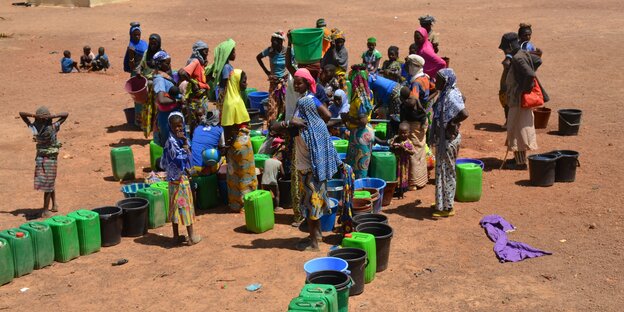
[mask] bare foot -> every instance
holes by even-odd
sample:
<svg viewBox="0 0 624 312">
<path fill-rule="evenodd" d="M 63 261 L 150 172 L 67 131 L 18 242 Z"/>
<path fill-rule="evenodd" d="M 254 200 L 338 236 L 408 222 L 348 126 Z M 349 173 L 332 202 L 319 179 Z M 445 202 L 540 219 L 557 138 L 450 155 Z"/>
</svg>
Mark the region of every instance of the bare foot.
<svg viewBox="0 0 624 312">
<path fill-rule="evenodd" d="M 195 245 L 195 244 L 199 243 L 202 239 L 202 237 L 198 235 L 194 235 L 196 236 L 191 237 L 188 242 L 189 246 Z"/>
<path fill-rule="evenodd" d="M 54 213 L 58 212 L 58 205 L 54 205 L 50 211 Z"/>
</svg>

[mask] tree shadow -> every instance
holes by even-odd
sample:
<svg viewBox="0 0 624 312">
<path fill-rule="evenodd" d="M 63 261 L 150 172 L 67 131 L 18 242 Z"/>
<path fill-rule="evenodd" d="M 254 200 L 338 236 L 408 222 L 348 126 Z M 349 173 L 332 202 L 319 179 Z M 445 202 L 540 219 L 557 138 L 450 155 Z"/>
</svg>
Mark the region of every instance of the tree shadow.
<svg viewBox="0 0 624 312">
<path fill-rule="evenodd" d="M 149 144 L 151 140 L 149 139 L 141 139 L 127 138 L 123 138 L 116 143 L 110 143 L 109 146 L 112 147 L 119 147 L 135 145 L 145 146 Z"/>
<path fill-rule="evenodd" d="M 421 220 L 438 220 L 432 217 L 432 213 L 433 211 L 430 206 L 423 204 L 419 199 L 414 203 L 404 204 L 391 209 L 385 209 L 383 213 L 390 214 L 397 214 L 409 218 Z"/>
<path fill-rule="evenodd" d="M 12 211 L 0 211 L 0 213 L 8 214 L 12 214 L 14 216 L 22 216 L 28 221 L 37 219 L 42 218 L 43 210 L 42 208 L 20 208 Z"/>
<path fill-rule="evenodd" d="M 152 233 L 147 233 L 146 235 L 139 237 L 135 238 L 133 242 L 149 246 L 156 246 L 160 247 L 164 249 L 171 249 L 181 246 L 175 243 L 174 243 L 172 238 L 170 237 L 159 235 Z"/>
<path fill-rule="evenodd" d="M 113 133 L 123 131 L 130 132 L 139 131 L 140 129 L 136 126 L 125 123 L 124 123 L 120 125 L 112 125 L 105 127 L 107 133 Z"/>
<path fill-rule="evenodd" d="M 524 179 L 522 180 L 516 181 L 515 184 L 519 186 L 527 187 L 531 187 L 533 186 L 530 181 L 531 180 Z"/>
<path fill-rule="evenodd" d="M 475 123 L 474 125 L 474 129 L 477 130 L 491 132 L 505 132 L 506 130 L 501 125 L 493 123 L 489 123 L 485 122 L 483 123 Z"/>
<path fill-rule="evenodd" d="M 285 249 L 299 251 L 296 247 L 297 243 L 302 239 L 298 237 L 293 237 L 291 238 L 285 238 L 263 239 L 256 239 L 251 242 L 251 245 L 232 245 L 232 247 L 242 249 Z"/>
</svg>

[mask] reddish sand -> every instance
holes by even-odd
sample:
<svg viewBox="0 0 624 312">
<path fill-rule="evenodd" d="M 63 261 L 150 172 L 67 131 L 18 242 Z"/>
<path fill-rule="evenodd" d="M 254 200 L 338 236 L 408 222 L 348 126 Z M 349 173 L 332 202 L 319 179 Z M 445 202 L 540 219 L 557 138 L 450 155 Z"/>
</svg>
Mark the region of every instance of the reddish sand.
<svg viewBox="0 0 624 312">
<path fill-rule="evenodd" d="M 141 21 L 145 39 L 152 31 L 163 36 L 163 48 L 172 54 L 174 67 L 183 66 L 195 40 L 202 39 L 212 47 L 230 36 L 238 42 L 235 66 L 249 72 L 250 85 L 264 90 L 268 87 L 254 56 L 269 44 L 269 34 L 276 30 L 313 25 L 317 17 L 325 17 L 329 26 L 344 29 L 352 64 L 365 48 L 366 37 L 377 36 L 379 49 L 383 54 L 390 43 L 399 46 L 404 57 L 419 15 L 431 13 L 439 20 L 434 29 L 440 33 L 440 54 L 450 57 L 471 116 L 462 126 L 463 141 L 460 156 L 486 159 L 482 199 L 474 203 L 457 203 L 456 217 L 435 221 L 429 217 L 434 188 L 431 184 L 384 209 L 394 230 L 389 269 L 379 274 L 362 295 L 350 298 L 350 311 L 496 310 L 619 311 L 624 303 L 621 183 L 624 171 L 618 160 L 623 151 L 620 100 L 624 76 L 617 67 L 622 63 L 623 5 L 621 1 L 462 1 L 417 2 L 387 1 L 340 2 L 330 9 L 330 1 L 307 3 L 288 1 L 191 1 L 139 0 L 93 8 L 12 7 L 6 0 L 0 10 L 0 31 L 14 36 L 0 39 L 0 82 L 1 179 L 0 230 L 20 225 L 33 210 L 41 207 L 41 194 L 32 190 L 34 147 L 28 130 L 17 116 L 19 110 L 32 111 L 45 103 L 55 112 L 68 110 L 70 117 L 59 136 L 64 145 L 60 156 L 57 189 L 61 213 L 113 204 L 120 199 L 119 184 L 111 180 L 110 146 L 131 145 L 139 174 L 149 162 L 148 142 L 140 132 L 127 130 L 122 110 L 132 104 L 122 85 L 129 75 L 122 72 L 122 58 L 128 39 L 128 22 Z M 153 230 L 143 238 L 124 238 L 121 244 L 64 264 L 57 263 L 0 287 L 0 311 L 108 311 L 139 310 L 162 311 L 182 308 L 191 311 L 283 311 L 304 283 L 303 262 L 326 254 L 334 239 L 322 244 L 320 253 L 299 252 L 292 248 L 305 234 L 289 226 L 291 210 L 278 213 L 276 229 L 262 234 L 245 233 L 243 215 L 230 214 L 223 208 L 199 214 L 196 229 L 205 239 L 195 247 L 169 248 L 170 227 Z M 547 188 L 529 187 L 527 171 L 497 170 L 503 157 L 505 132 L 498 125 L 504 120 L 497 96 L 502 54 L 497 48 L 501 35 L 525 21 L 534 24 L 533 42 L 544 50 L 544 64 L 538 73 L 553 100 L 547 105 L 554 111 L 547 129 L 538 131 L 539 152 L 568 148 L 581 152 L 576 182 Z M 555 253 L 551 256 L 504 264 L 498 262 L 478 222 L 486 214 L 500 214 L 519 228 L 509 237 Z M 84 44 L 105 47 L 114 67 L 106 73 L 58 75 L 62 50 L 69 49 L 77 60 Z M 584 110 L 579 136 L 557 137 L 557 108 L 578 108 Z M 245 291 L 246 284 L 261 283 L 263 288 L 253 293 Z M 120 258 L 130 259 L 127 265 L 111 268 L 110 263 Z"/>
</svg>

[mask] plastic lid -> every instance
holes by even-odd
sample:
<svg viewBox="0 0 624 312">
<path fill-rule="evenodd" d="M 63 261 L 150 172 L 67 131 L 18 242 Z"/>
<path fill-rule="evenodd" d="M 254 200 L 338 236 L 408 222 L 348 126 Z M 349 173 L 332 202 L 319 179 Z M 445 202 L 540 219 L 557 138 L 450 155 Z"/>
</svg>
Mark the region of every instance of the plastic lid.
<svg viewBox="0 0 624 312">
<path fill-rule="evenodd" d="M 24 233 L 22 232 L 16 232 L 15 236 L 18 238 L 22 238 L 24 237 Z"/>
<path fill-rule="evenodd" d="M 346 235 L 345 233 L 345 237 L 350 238 L 352 238 L 352 234 L 351 233 L 347 233 Z"/>
</svg>

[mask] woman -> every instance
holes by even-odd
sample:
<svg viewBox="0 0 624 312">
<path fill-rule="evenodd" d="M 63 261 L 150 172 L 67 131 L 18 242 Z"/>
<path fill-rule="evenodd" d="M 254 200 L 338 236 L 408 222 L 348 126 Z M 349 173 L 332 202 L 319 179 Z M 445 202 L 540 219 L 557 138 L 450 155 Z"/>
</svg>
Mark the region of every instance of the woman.
<svg viewBox="0 0 624 312">
<path fill-rule="evenodd" d="M 142 59 L 143 55 L 147 49 L 148 45 L 145 41 L 141 40 L 141 31 L 140 24 L 136 23 L 131 23 L 130 32 L 130 41 L 127 48 L 124 58 L 124 71 L 132 74 L 138 63 Z"/>
<path fill-rule="evenodd" d="M 512 55 L 511 62 L 505 81 L 506 103 L 509 108 L 507 123 L 507 136 L 506 145 L 509 151 L 514 151 L 515 164 L 514 169 L 524 170 L 527 168 L 526 161 L 526 150 L 534 150 L 538 148 L 534 124 L 533 110 L 530 108 L 521 108 L 521 94 L 530 92 L 533 87 L 536 71 L 542 63 L 541 57 L 533 53 L 521 50 L 518 40 L 511 40 L 503 36 L 501 44 L 506 54 Z M 545 103 L 549 100 L 545 90 L 540 84 L 543 94 Z"/>
<path fill-rule="evenodd" d="M 230 208 L 233 212 L 241 212 L 244 206 L 243 196 L 252 191 L 256 190 L 257 186 L 256 170 L 254 161 L 253 150 L 250 139 L 250 132 L 248 128 L 248 123 L 250 119 L 241 95 L 241 90 L 245 89 L 247 85 L 245 73 L 239 69 L 235 69 L 229 77 L 223 102 L 222 117 L 221 122 L 224 129 L 227 152 L 226 156 L 227 166 L 227 175 L 228 201 Z"/>
<path fill-rule="evenodd" d="M 180 82 L 180 88 L 186 99 L 189 104 L 184 114 L 187 121 L 191 129 L 195 129 L 199 122 L 196 117 L 195 113 L 200 106 L 206 111 L 208 105 L 207 92 L 211 89 L 206 82 L 205 67 L 207 64 L 207 59 L 209 48 L 207 44 L 200 40 L 195 43 L 192 48 L 192 53 L 187 62 L 186 66 L 178 71 Z"/>
<path fill-rule="evenodd" d="M 349 144 L 346 161 L 352 168 L 357 179 L 363 178 L 367 177 L 371 154 L 374 141 L 374 130 L 369 123 L 373 108 L 372 103 L 372 93 L 369 88 L 366 67 L 364 64 L 352 65 L 352 71 L 349 78 L 352 84 L 352 93 L 350 103 L 350 109 L 348 114 L 343 114 L 342 117 L 350 132 L 349 140 Z"/>
<path fill-rule="evenodd" d="M 158 134 L 155 133 L 154 139 L 157 144 L 164 147 L 169 135 L 168 118 L 171 112 L 175 111 L 179 111 L 182 101 L 179 102 L 175 99 L 169 98 L 168 93 L 175 83 L 169 74 L 171 67 L 171 59 L 168 53 L 164 51 L 158 51 L 153 57 L 153 62 L 155 69 L 153 73 L 153 91 L 155 102 L 157 106 L 157 120 Z"/>
<path fill-rule="evenodd" d="M 141 75 L 148 79 L 148 92 L 151 93 L 149 89 L 154 86 L 150 83 L 152 80 L 154 71 L 156 68 L 153 58 L 156 53 L 161 50 L 161 37 L 157 34 L 151 34 L 149 37 L 149 42 L 148 47 L 142 57 L 140 62 L 134 71 L 134 75 Z M 135 103 L 135 111 L 136 125 L 142 128 L 147 138 L 152 130 L 152 124 L 157 111 L 154 106 L 154 99 L 149 96 L 147 102 L 144 104 Z M 167 134 L 163 135 L 166 137 Z"/>
<path fill-rule="evenodd" d="M 234 61 L 236 57 L 236 53 L 235 49 L 236 43 L 233 39 L 229 39 L 223 42 L 222 42 L 215 48 L 214 57 L 214 61 L 211 67 L 207 68 L 206 75 L 213 91 L 215 89 L 215 98 L 221 107 L 223 103 L 223 99 L 225 95 L 225 89 L 228 83 L 228 79 L 233 69 L 232 65 L 229 64 L 230 61 Z"/>
<path fill-rule="evenodd" d="M 436 146 L 436 163 L 435 167 L 436 181 L 436 190 L 435 211 L 432 217 L 448 217 L 454 215 L 453 205 L 456 188 L 456 178 L 455 163 L 458 153 L 461 141 L 461 136 L 459 132 L 460 123 L 469 116 L 465 108 L 463 96 L 456 85 L 456 77 L 453 69 L 447 68 L 439 71 L 436 80 L 436 89 L 441 92 L 435 104 L 434 109 L 433 131 L 434 137 L 433 141 Z"/>
<path fill-rule="evenodd" d="M 534 46 L 532 42 L 530 42 L 532 34 L 532 28 L 531 24 L 521 23 L 519 26 L 518 32 L 520 47 L 522 50 L 530 52 L 535 52 L 539 51 L 539 55 L 541 56 L 541 51 Z"/>
<path fill-rule="evenodd" d="M 284 113 L 284 105 L 287 74 L 286 65 L 286 54 L 288 49 L 284 46 L 285 34 L 281 31 L 277 31 L 271 35 L 271 46 L 265 49 L 256 56 L 257 61 L 267 76 L 270 83 L 269 88 L 269 93 L 270 95 L 266 114 L 267 120 L 269 124 L 273 121 L 277 119 L 278 115 Z M 263 61 L 263 57 L 269 57 L 270 63 L 270 70 L 268 70 Z"/>
<path fill-rule="evenodd" d="M 298 249 L 318 251 L 319 247 L 318 242 L 322 239 L 319 219 L 325 214 L 329 214 L 329 199 L 326 192 L 326 182 L 332 178 L 338 171 L 339 160 L 336 150 L 332 145 L 326 124 L 331 115 L 328 109 L 313 95 L 316 91 L 316 81 L 307 69 L 299 69 L 295 74 L 294 90 L 302 96 L 297 102 L 296 112 L 292 120 L 282 123 L 285 128 L 298 128 L 298 135 L 295 139 L 296 165 L 297 173 L 299 177 L 300 201 L 301 214 L 307 219 L 310 236 L 308 240 L 304 240 L 298 244 Z"/>
<path fill-rule="evenodd" d="M 409 190 L 415 190 L 424 187 L 428 181 L 428 176 L 425 147 L 429 123 L 427 117 L 431 114 L 431 110 L 429 100 L 431 85 L 430 79 L 428 75 L 424 73 L 423 68 L 427 62 L 421 56 L 415 55 L 409 55 L 406 62 L 406 67 L 410 77 L 410 97 L 416 100 L 411 101 L 406 101 L 402 104 L 401 121 L 409 123 L 409 138 L 413 145 L 414 149 L 414 153 L 410 154 L 409 171 Z"/>
<path fill-rule="evenodd" d="M 511 60 L 513 57 L 512 52 L 514 48 L 518 46 L 519 42 L 518 43 L 519 38 L 517 33 L 511 32 L 503 35 L 499 47 L 503 52 L 505 54 L 505 58 L 502 62 L 503 68 L 500 81 L 499 96 L 499 101 L 504 110 L 505 122 L 503 128 L 506 128 L 507 124 L 507 120 L 509 108 L 507 105 L 506 84 L 506 80 L 509 69 L 511 65 Z"/>
<path fill-rule="evenodd" d="M 424 72 L 431 77 L 436 77 L 437 72 L 441 69 L 446 67 L 447 65 L 445 61 L 435 53 L 434 48 L 432 44 L 429 40 L 429 36 L 427 31 L 424 27 L 419 27 L 414 33 L 414 42 L 418 48 L 416 54 L 420 56 L 424 59 L 425 63 L 424 68 Z"/>
</svg>

